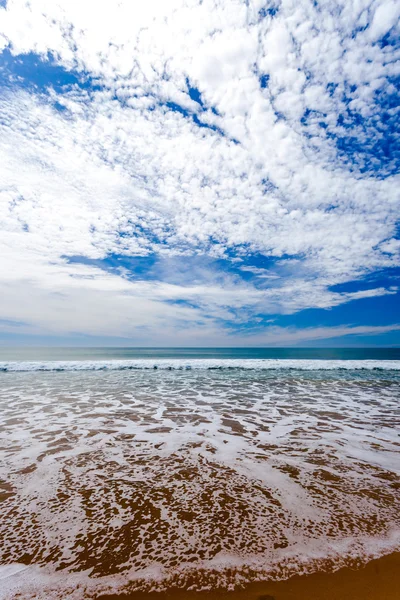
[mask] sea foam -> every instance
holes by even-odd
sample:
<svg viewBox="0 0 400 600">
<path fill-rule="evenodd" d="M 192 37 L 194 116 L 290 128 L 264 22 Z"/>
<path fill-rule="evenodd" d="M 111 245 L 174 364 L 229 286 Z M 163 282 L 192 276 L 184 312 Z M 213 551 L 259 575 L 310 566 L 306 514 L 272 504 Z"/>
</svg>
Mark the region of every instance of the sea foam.
<svg viewBox="0 0 400 600">
<path fill-rule="evenodd" d="M 159 369 L 166 370 L 212 370 L 239 369 L 262 370 L 377 370 L 400 370 L 400 360 L 334 360 L 312 359 L 200 359 L 193 358 L 188 359 L 148 359 L 118 360 L 86 360 L 78 361 L 74 360 L 62 361 L 0 361 L 0 372 L 51 371 L 60 372 L 64 371 L 141 370 Z"/>
<path fill-rule="evenodd" d="M 1 563 L 6 566 L 0 585 L 8 600 L 15 597 L 75 598 L 96 597 L 102 592 L 166 590 L 173 586 L 197 589 L 227 589 L 263 579 L 278 579 L 319 569 L 334 569 L 400 549 L 399 447 L 398 438 L 400 383 L 381 370 L 382 378 L 368 379 L 309 378 L 298 369 L 273 378 L 267 369 L 209 369 L 209 361 L 202 361 L 203 369 L 54 372 L 9 372 L 0 378 L 0 435 L 4 456 L 0 466 L 2 512 L 0 517 Z M 32 565 L 23 571 L 24 562 Z"/>
</svg>

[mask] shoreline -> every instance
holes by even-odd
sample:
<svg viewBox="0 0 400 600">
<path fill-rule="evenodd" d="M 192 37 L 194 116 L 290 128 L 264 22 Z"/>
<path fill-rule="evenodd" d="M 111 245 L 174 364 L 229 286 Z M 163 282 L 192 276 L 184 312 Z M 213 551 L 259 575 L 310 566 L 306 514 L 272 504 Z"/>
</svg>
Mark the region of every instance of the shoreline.
<svg viewBox="0 0 400 600">
<path fill-rule="evenodd" d="M 104 594 L 96 596 L 96 600 L 220 600 L 400 600 L 400 552 L 395 552 L 372 560 L 358 569 L 344 567 L 332 573 L 318 572 L 308 575 L 297 575 L 283 581 L 270 581 L 253 583 L 240 590 L 228 592 L 217 591 L 203 592 L 194 592 L 172 589 L 167 592 L 152 592 L 148 593 L 138 592 L 122 594 Z"/>
</svg>

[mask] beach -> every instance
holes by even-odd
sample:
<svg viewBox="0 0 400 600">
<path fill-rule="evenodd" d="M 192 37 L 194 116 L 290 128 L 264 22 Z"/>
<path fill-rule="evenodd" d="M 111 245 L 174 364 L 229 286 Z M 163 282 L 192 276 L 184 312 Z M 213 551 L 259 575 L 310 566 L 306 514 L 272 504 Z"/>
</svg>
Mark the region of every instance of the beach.
<svg viewBox="0 0 400 600">
<path fill-rule="evenodd" d="M 0 600 L 400 600 L 400 1 L 236 0 L 0 0 Z"/>
<path fill-rule="evenodd" d="M 1 466 L 1 513 L 0 598 L 4 600 L 43 598 L 51 600 L 97 598 L 259 598 L 282 600 L 293 598 L 396 598 L 400 544 L 399 410 L 400 364 L 398 360 L 221 358 L 99 358 L 80 360 L 4 361 L 0 364 L 1 440 L 5 458 Z"/>
<path fill-rule="evenodd" d="M 398 600 L 400 591 L 400 553 L 394 553 L 370 562 L 358 569 L 345 568 L 333 573 L 317 573 L 307 576 L 297 576 L 285 581 L 253 584 L 240 591 L 221 593 L 211 592 L 207 593 L 185 592 L 175 590 L 165 594 L 154 593 L 144 595 L 140 593 L 129 595 L 108 595 L 100 596 L 97 600 L 164 600 L 171 598 L 178 600 L 319 600 Z"/>
</svg>

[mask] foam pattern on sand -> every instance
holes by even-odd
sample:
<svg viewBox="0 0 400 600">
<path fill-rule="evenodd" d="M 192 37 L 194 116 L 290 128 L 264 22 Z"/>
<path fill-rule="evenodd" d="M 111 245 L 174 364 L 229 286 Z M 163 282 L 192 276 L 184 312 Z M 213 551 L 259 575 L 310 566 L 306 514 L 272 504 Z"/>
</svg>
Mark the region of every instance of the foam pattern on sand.
<svg viewBox="0 0 400 600">
<path fill-rule="evenodd" d="M 1 555 L 0 588 L 7 598 L 20 597 L 73 598 L 96 597 L 101 591 L 166 589 L 174 586 L 197 589 L 226 588 L 260 579 L 279 578 L 319 568 L 336 568 L 350 561 L 361 561 L 400 547 L 398 534 L 400 522 L 400 439 L 398 434 L 400 385 L 398 380 L 309 379 L 291 374 L 275 380 L 266 373 L 241 370 L 225 371 L 202 370 L 176 371 L 140 370 L 95 372 L 16 372 L 2 375 L 0 392 L 2 460 L 0 470 L 0 523 Z"/>
</svg>

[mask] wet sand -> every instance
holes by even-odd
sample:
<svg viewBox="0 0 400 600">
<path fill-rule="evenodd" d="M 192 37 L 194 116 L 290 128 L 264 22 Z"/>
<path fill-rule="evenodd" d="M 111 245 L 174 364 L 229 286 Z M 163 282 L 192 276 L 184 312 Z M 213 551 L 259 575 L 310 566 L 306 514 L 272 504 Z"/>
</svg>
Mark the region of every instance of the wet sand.
<svg viewBox="0 0 400 600">
<path fill-rule="evenodd" d="M 169 599 L 178 600 L 400 600 L 400 552 L 388 555 L 370 562 L 366 565 L 358 569 L 343 568 L 333 573 L 324 573 L 320 572 L 306 576 L 296 576 L 284 581 L 259 583 L 251 584 L 244 589 L 233 592 L 188 592 L 177 590 L 172 590 L 167 593 L 135 593 L 126 595 L 99 595 L 96 600 L 165 600 Z"/>
<path fill-rule="evenodd" d="M 361 571 L 341 571 L 333 575 L 322 574 L 346 565 L 358 566 L 372 558 L 400 551 L 399 393 L 400 381 L 397 372 L 390 375 L 362 367 L 362 375 L 339 370 L 333 374 L 270 373 L 262 370 L 142 370 L 102 372 L 7 372 L 0 390 L 0 435 L 6 456 L 0 467 L 0 577 L 0 598 L 41 598 L 46 600 L 123 599 L 229 600 L 252 599 L 377 599 L 400 600 L 399 559 L 387 558 Z M 274 583 L 257 583 L 314 571 L 321 574 Z"/>
</svg>

